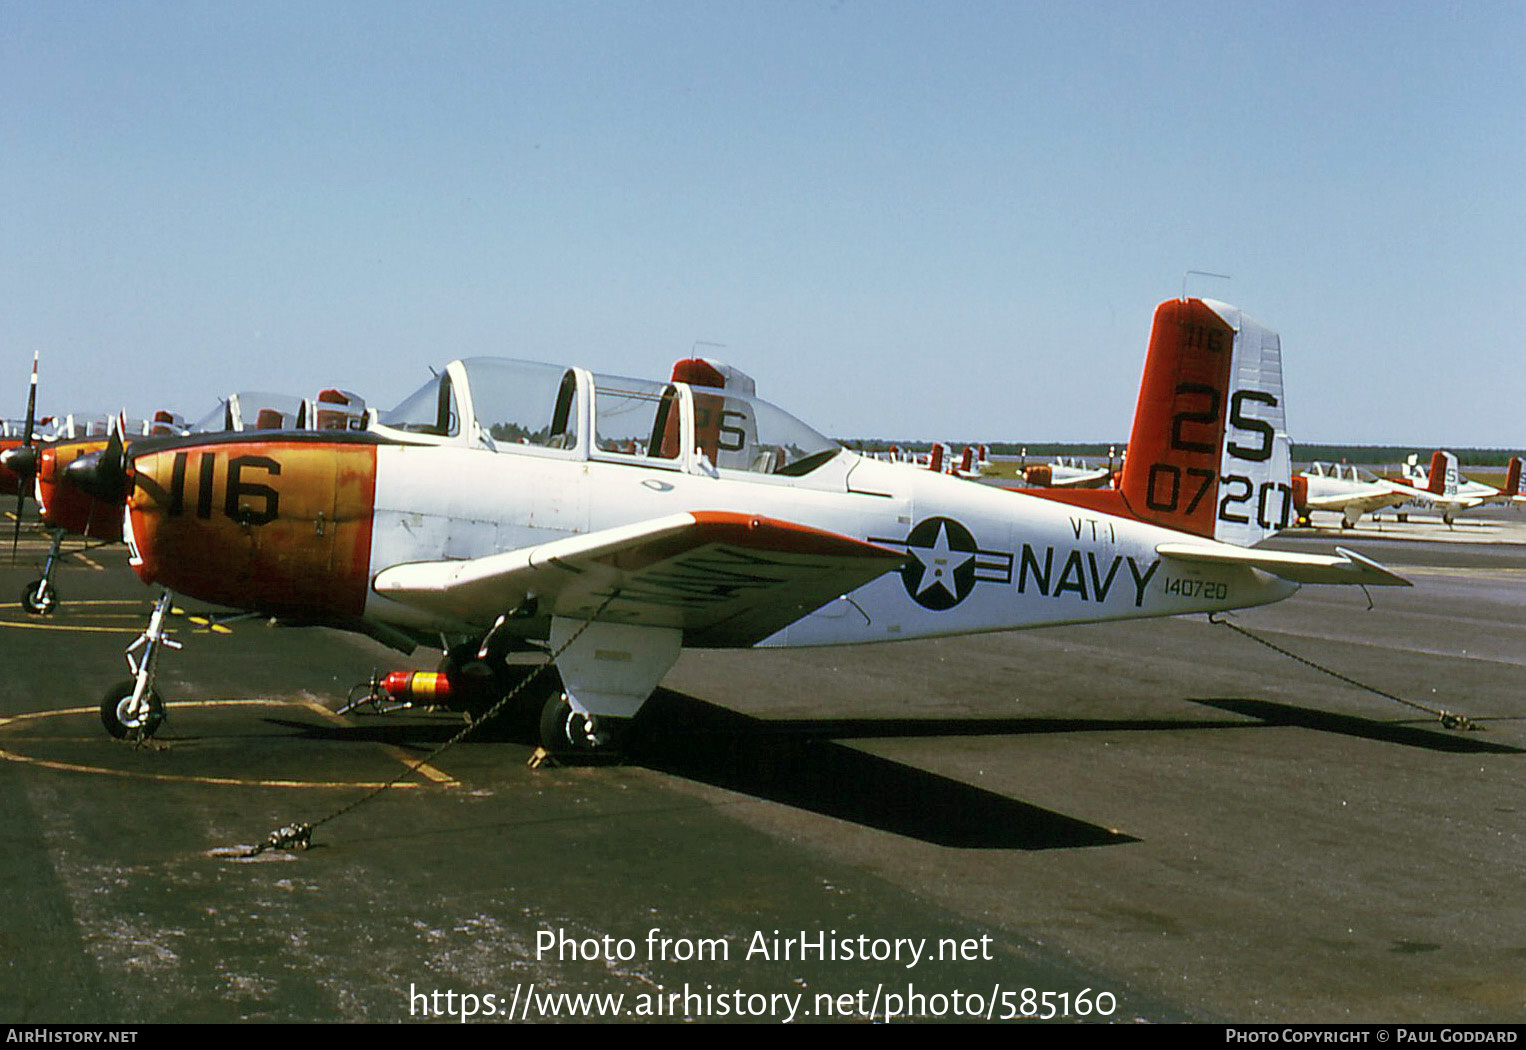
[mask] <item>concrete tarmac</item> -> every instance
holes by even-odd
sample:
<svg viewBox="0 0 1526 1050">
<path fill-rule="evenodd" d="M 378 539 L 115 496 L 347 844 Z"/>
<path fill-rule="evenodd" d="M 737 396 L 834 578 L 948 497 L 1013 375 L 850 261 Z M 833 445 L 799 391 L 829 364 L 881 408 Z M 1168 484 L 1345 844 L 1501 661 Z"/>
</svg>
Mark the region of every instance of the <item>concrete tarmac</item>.
<svg viewBox="0 0 1526 1050">
<path fill-rule="evenodd" d="M 492 1019 L 860 1019 L 893 1011 L 943 1019 L 1047 1013 L 1114 1021 L 1497 1022 L 1526 1020 L 1521 772 L 1526 755 L 1526 546 L 1428 539 L 1421 532 L 1357 538 L 1335 530 L 1280 540 L 1298 549 L 1329 550 L 1333 538 L 1408 574 L 1415 588 L 1361 590 L 1309 587 L 1287 602 L 1232 617 L 1258 637 L 1382 692 L 1468 716 L 1479 729 L 1462 732 L 1198 616 L 835 650 L 686 653 L 643 713 L 642 737 L 621 765 L 529 769 L 529 727 L 489 725 L 379 796 L 361 801 L 462 728 L 458 715 L 332 715 L 350 688 L 375 670 L 432 666 L 432 651 L 404 658 L 353 635 L 242 622 L 224 636 L 179 620 L 184 651 L 165 655 L 159 682 L 172 716 L 148 748 L 108 740 L 95 710 L 104 689 L 127 676 L 120 650 L 141 630 L 152 597 L 111 549 L 71 558 L 57 578 L 65 607 L 47 620 L 27 616 L 14 601 L 40 555 L 35 538 L 0 576 L 0 870 L 9 891 L 0 918 L 0 1017 L 9 1022 L 304 1021 L 428 1019 L 469 1008 Z M 238 855 L 290 821 L 319 822 L 309 851 Z"/>
</svg>

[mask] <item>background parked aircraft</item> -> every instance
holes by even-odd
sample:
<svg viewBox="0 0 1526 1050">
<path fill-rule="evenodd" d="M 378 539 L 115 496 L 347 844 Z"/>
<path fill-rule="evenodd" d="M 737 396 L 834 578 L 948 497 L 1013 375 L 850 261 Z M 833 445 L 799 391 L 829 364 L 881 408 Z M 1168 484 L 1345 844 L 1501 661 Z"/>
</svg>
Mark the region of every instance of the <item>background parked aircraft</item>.
<svg viewBox="0 0 1526 1050">
<path fill-rule="evenodd" d="M 1522 493 L 1522 459 L 1516 456 L 1511 460 L 1504 488 L 1498 489 L 1460 478 L 1456 455 L 1440 450 L 1433 455 L 1429 471 L 1419 465 L 1417 455 L 1411 455 L 1397 478 L 1382 478 L 1368 470 L 1347 464 L 1315 463 L 1294 481 L 1300 521 L 1307 522 L 1309 511 L 1328 511 L 1342 514 L 1342 528 L 1352 528 L 1364 514 L 1392 508 L 1402 521 L 1410 512 L 1438 512 L 1449 527 L 1460 513 L 1486 504 L 1526 500 Z"/>
</svg>

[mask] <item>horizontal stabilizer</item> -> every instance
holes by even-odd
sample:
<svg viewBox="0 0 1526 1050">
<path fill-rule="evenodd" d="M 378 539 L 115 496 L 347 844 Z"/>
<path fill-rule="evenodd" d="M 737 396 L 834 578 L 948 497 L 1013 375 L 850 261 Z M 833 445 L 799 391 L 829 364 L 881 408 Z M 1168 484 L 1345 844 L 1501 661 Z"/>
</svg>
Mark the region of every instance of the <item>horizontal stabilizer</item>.
<svg viewBox="0 0 1526 1050">
<path fill-rule="evenodd" d="M 534 598 L 539 615 L 598 619 L 625 624 L 682 629 L 689 646 L 749 647 L 839 596 L 902 565 L 905 555 L 840 535 L 778 520 L 724 512 L 691 512 L 565 538 L 529 548 L 474 559 L 415 563 L 389 568 L 376 575 L 374 590 L 390 599 L 469 623 L 484 624 Z"/>
<path fill-rule="evenodd" d="M 1209 545 L 1195 542 L 1167 542 L 1157 546 L 1156 551 L 1161 557 L 1191 562 L 1240 565 L 1261 570 L 1293 583 L 1306 584 L 1351 584 L 1371 586 L 1411 586 L 1409 581 L 1366 557 L 1344 548 L 1336 548 L 1337 556 L 1303 554 L 1279 551 L 1240 548 L 1226 544 Z"/>
</svg>

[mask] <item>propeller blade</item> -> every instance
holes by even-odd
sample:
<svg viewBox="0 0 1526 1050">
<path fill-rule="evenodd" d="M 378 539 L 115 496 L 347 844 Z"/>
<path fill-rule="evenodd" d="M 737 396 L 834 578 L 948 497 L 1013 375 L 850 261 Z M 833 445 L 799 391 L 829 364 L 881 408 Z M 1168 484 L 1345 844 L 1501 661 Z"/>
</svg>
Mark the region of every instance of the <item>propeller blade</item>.
<svg viewBox="0 0 1526 1050">
<path fill-rule="evenodd" d="M 35 419 L 35 408 L 38 380 L 38 370 L 39 352 L 34 351 L 34 360 L 31 373 L 29 395 L 25 423 L 25 433 L 24 442 L 28 447 L 33 444 L 33 434 Z"/>
<path fill-rule="evenodd" d="M 34 350 L 34 358 L 31 375 L 30 388 L 24 430 L 24 447 L 30 449 L 34 443 L 35 406 L 37 390 L 39 352 Z M 19 535 L 27 486 L 27 482 L 18 475 L 18 486 L 11 562 L 15 565 L 19 544 Z"/>
</svg>

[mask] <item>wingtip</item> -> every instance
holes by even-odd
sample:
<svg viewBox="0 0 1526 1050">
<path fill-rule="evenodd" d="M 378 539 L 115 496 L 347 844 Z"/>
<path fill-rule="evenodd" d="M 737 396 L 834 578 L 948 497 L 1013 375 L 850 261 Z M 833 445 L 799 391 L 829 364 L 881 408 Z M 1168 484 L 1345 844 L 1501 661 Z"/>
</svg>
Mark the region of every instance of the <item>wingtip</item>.
<svg viewBox="0 0 1526 1050">
<path fill-rule="evenodd" d="M 1379 585 L 1400 586 L 1409 587 L 1413 586 L 1411 581 L 1375 561 L 1347 548 L 1336 547 L 1337 553 L 1351 562 L 1355 563 L 1364 574 L 1375 574 L 1380 578 L 1363 582 Z"/>
</svg>

